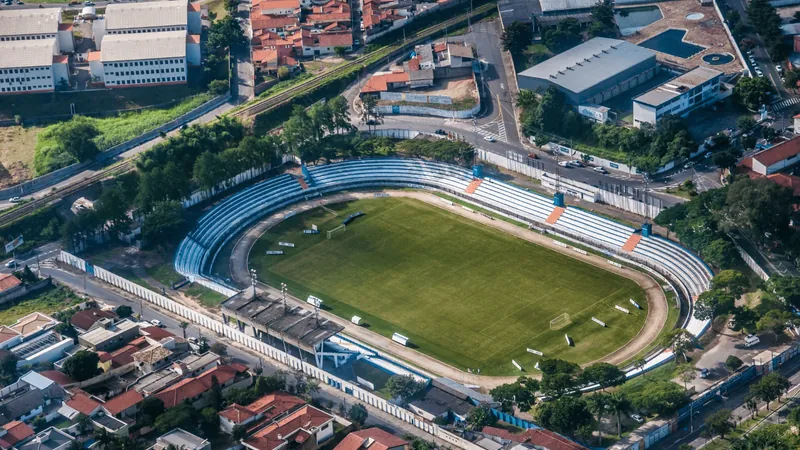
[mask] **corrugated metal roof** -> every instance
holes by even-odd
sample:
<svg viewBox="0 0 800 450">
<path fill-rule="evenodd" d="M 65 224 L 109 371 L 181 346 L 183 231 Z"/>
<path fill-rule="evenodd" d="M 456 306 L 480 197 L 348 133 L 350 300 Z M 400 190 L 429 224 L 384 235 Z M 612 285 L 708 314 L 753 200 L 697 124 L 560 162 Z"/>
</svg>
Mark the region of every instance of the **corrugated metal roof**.
<svg viewBox="0 0 800 450">
<path fill-rule="evenodd" d="M 593 7 L 597 4 L 597 0 L 539 0 L 542 12 L 545 13 L 559 11 L 571 11 L 576 10 L 589 9 Z"/>
<path fill-rule="evenodd" d="M 0 11 L 0 36 L 33 35 L 41 34 L 56 33 L 58 29 L 61 8 L 45 8 L 41 9 L 22 9 L 6 10 Z"/>
<path fill-rule="evenodd" d="M 519 77 L 526 77 L 543 79 L 570 91 L 580 93 L 626 70 L 650 59 L 655 66 L 655 52 L 621 40 L 597 37 L 549 59 L 520 73 Z"/>
<path fill-rule="evenodd" d="M 121 4 L 108 4 L 105 14 L 105 24 L 106 30 L 112 30 L 146 28 L 170 26 L 186 26 L 188 21 L 188 0 L 175 0 L 173 1 L 165 1 Z"/>
<path fill-rule="evenodd" d="M 656 107 L 668 102 L 686 92 L 718 76 L 722 76 L 722 72 L 705 67 L 700 66 L 673 79 L 633 99 L 633 101 Z"/>
<path fill-rule="evenodd" d="M 106 35 L 103 39 L 101 61 L 107 62 L 186 57 L 186 36 L 185 31 L 172 31 L 167 32 L 132 34 Z"/>
<path fill-rule="evenodd" d="M 55 38 L 51 38 L 44 40 L 36 40 L 14 41 L 0 42 L 0 69 L 52 66 L 53 58 L 55 46 Z"/>
</svg>

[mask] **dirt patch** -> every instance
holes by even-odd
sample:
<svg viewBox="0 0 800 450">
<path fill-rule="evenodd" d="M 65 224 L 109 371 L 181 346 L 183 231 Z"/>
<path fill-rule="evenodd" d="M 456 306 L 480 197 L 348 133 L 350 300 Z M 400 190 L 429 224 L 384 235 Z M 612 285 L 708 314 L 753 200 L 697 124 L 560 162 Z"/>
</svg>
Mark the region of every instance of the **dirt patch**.
<svg viewBox="0 0 800 450">
<path fill-rule="evenodd" d="M 455 100 L 467 98 L 473 98 L 477 99 L 477 90 L 474 80 L 471 78 L 455 79 L 437 80 L 433 87 L 415 90 L 412 92 L 424 93 L 428 95 L 436 95 L 449 96 Z"/>
<path fill-rule="evenodd" d="M 621 38 L 630 42 L 638 44 L 669 29 L 683 30 L 687 31 L 682 41 L 705 47 L 705 49 L 686 59 L 673 55 L 656 51 L 659 62 L 689 70 L 700 65 L 728 73 L 740 72 L 743 64 L 736 58 L 728 64 L 712 66 L 702 60 L 703 56 L 710 53 L 725 53 L 736 54 L 719 17 L 713 6 L 702 6 L 695 0 L 680 0 L 676 1 L 653 4 L 660 8 L 663 18 L 645 27 L 632 35 Z M 704 15 L 701 20 L 691 20 L 700 14 Z"/>
<path fill-rule="evenodd" d="M 41 131 L 41 128 L 33 127 L 10 126 L 0 128 L 0 187 L 7 187 L 31 179 L 34 174 L 32 168 L 37 134 Z"/>
</svg>

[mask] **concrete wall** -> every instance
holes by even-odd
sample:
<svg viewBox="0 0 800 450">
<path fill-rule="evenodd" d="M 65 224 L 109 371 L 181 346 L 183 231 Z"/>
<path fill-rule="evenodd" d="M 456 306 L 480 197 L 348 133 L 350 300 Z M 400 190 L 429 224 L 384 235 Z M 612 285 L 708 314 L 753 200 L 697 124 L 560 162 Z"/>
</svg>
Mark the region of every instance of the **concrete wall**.
<svg viewBox="0 0 800 450">
<path fill-rule="evenodd" d="M 439 117 L 464 119 L 472 117 L 480 111 L 480 99 L 474 107 L 467 110 L 455 111 L 431 107 L 404 105 L 378 106 L 375 110 L 384 115 L 425 115 Z"/>
</svg>

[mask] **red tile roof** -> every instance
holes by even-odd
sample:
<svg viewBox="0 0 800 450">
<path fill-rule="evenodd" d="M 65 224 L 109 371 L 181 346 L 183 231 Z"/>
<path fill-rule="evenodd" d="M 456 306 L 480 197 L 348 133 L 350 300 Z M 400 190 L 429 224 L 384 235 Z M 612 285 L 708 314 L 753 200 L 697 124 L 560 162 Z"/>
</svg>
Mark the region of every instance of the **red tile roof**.
<svg viewBox="0 0 800 450">
<path fill-rule="evenodd" d="M 754 155 L 753 158 L 762 164 L 768 167 L 783 160 L 788 159 L 800 154 L 800 137 L 796 137 L 788 141 L 783 142 Z"/>
<path fill-rule="evenodd" d="M 318 41 L 317 45 L 325 47 L 334 47 L 338 46 L 347 47 L 352 46 L 353 38 L 352 33 L 348 31 L 349 32 L 333 33 L 323 33 L 315 35 L 314 38 Z"/>
<path fill-rule="evenodd" d="M 118 317 L 114 312 L 104 310 L 97 308 L 90 308 L 88 309 L 82 310 L 75 313 L 70 320 L 70 323 L 76 327 L 83 330 L 87 330 L 98 321 L 103 318 L 114 319 Z"/>
<path fill-rule="evenodd" d="M 241 424 L 251 418 L 256 416 L 257 414 L 247 408 L 247 407 L 233 403 L 226 409 L 219 413 L 219 415 L 236 424 Z"/>
<path fill-rule="evenodd" d="M 210 389 L 212 382 L 212 377 L 216 377 L 219 384 L 221 385 L 231 380 L 239 373 L 243 372 L 241 365 L 228 366 L 227 364 L 222 366 L 217 366 L 204 372 L 197 377 L 185 379 L 159 392 L 156 396 L 161 399 L 164 403 L 165 408 L 171 408 L 179 404 L 184 400 L 194 398 Z"/>
<path fill-rule="evenodd" d="M 186 42 L 188 43 L 195 44 L 199 44 L 200 42 L 200 37 L 199 33 L 194 35 L 190 34 L 186 36 Z"/>
<path fill-rule="evenodd" d="M 272 450 L 284 444 L 289 441 L 302 442 L 306 440 L 310 435 L 310 431 L 333 419 L 330 415 L 311 406 L 308 405 L 297 410 L 284 418 L 269 425 L 256 433 L 245 441 L 249 445 L 259 450 Z"/>
<path fill-rule="evenodd" d="M 149 337 L 157 341 L 161 341 L 162 339 L 171 337 L 175 337 L 175 335 L 168 331 L 164 329 L 159 327 L 152 326 L 140 329 L 140 333 L 145 336 Z"/>
<path fill-rule="evenodd" d="M 253 30 L 266 29 L 278 29 L 290 26 L 295 26 L 300 23 L 297 17 L 282 16 L 278 17 L 267 15 L 262 15 L 258 14 L 254 15 L 251 14 L 251 25 Z"/>
<path fill-rule="evenodd" d="M 134 360 L 132 356 L 135 353 L 141 350 L 138 346 L 129 344 L 125 346 L 110 353 L 108 359 L 112 360 L 112 368 L 120 367 L 133 362 Z"/>
<path fill-rule="evenodd" d="M 142 401 L 144 398 L 140 393 L 135 390 L 131 389 L 107 401 L 103 406 L 110 414 L 114 415 L 118 414 Z"/>
<path fill-rule="evenodd" d="M 767 180 L 768 179 L 780 185 L 792 190 L 795 196 L 800 196 L 800 177 L 781 173 L 778 173 L 767 176 Z"/>
<path fill-rule="evenodd" d="M 21 284 L 21 281 L 17 277 L 10 273 L 6 274 L 0 274 L 0 292 L 10 289 L 17 286 Z"/>
<path fill-rule="evenodd" d="M 72 391 L 72 396 L 70 400 L 66 402 L 67 405 L 79 412 L 88 416 L 101 404 L 93 399 L 84 391 L 77 389 Z"/>
<path fill-rule="evenodd" d="M 560 435 L 551 431 L 543 429 L 529 429 L 522 433 L 516 434 L 503 429 L 492 427 L 484 427 L 482 431 L 485 434 L 498 437 L 505 440 L 520 443 L 527 443 L 546 448 L 549 450 L 586 450 L 587 448 Z"/>
<path fill-rule="evenodd" d="M 189 4 L 188 2 L 187 10 L 189 11 L 196 12 L 200 12 L 201 10 L 201 5 L 198 3 L 194 3 L 190 2 Z"/>
<path fill-rule="evenodd" d="M 20 333 L 13 329 L 6 326 L 0 326 L 0 343 L 8 341 L 10 339 L 20 336 Z"/>
<path fill-rule="evenodd" d="M 262 0 L 255 6 L 258 6 L 260 10 L 277 9 L 290 9 L 294 10 L 300 7 L 300 3 L 299 0 Z"/>
<path fill-rule="evenodd" d="M 402 447 L 408 444 L 406 441 L 378 428 L 369 428 L 349 433 L 333 450 L 358 450 L 370 439 L 372 443 L 368 446 L 369 450 L 386 450 L 397 447 Z"/>
<path fill-rule="evenodd" d="M 72 31 L 73 29 L 73 24 L 71 23 L 60 23 L 58 27 L 58 31 Z"/>
<path fill-rule="evenodd" d="M 92 61 L 100 61 L 101 59 L 101 51 L 89 51 L 88 54 L 87 60 L 91 62 Z"/>
<path fill-rule="evenodd" d="M 62 372 L 55 370 L 48 370 L 39 372 L 39 374 L 53 381 L 59 385 L 64 386 L 68 384 L 74 383 L 74 381 L 68 376 Z"/>
<path fill-rule="evenodd" d="M 7 449 L 12 447 L 17 443 L 31 436 L 33 436 L 34 432 L 28 425 L 20 421 L 12 421 L 2 426 L 8 432 L 0 438 L 0 448 Z"/>
</svg>

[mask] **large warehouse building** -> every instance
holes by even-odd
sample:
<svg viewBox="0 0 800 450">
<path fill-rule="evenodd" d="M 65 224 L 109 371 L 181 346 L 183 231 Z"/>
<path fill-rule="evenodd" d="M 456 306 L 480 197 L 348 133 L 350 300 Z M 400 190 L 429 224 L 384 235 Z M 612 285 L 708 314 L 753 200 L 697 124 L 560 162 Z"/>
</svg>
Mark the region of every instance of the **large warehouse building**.
<svg viewBox="0 0 800 450">
<path fill-rule="evenodd" d="M 518 83 L 520 88 L 535 91 L 543 91 L 554 86 L 565 94 L 567 101 L 572 104 L 599 104 L 648 80 L 652 79 L 658 69 L 655 52 L 621 40 L 597 37 L 551 58 L 518 74 Z"/>
</svg>

